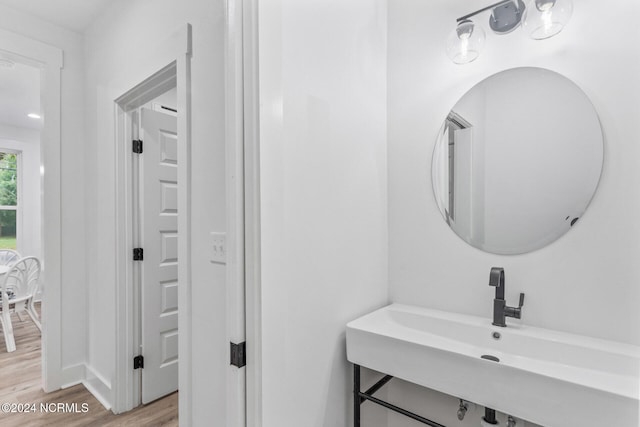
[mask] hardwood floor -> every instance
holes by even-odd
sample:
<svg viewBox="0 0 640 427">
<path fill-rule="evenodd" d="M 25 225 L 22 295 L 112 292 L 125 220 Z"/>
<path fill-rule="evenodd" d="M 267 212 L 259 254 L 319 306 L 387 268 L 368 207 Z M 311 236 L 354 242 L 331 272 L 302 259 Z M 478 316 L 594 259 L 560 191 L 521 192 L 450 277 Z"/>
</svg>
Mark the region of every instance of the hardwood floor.
<svg viewBox="0 0 640 427">
<path fill-rule="evenodd" d="M 111 411 L 107 411 L 81 384 L 48 394 L 44 393 L 41 388 L 41 354 L 40 333 L 28 316 L 23 315 L 24 321 L 20 321 L 17 316 L 12 315 L 17 351 L 7 354 L 4 339 L 0 334 L 0 409 L 6 404 L 22 405 L 29 404 L 29 409 L 35 408 L 35 412 L 23 413 L 10 413 L 0 410 L 0 427 L 25 426 L 35 426 L 69 427 L 92 426 L 122 427 L 163 426 L 169 427 L 178 426 L 178 393 L 173 394 L 151 403 L 120 415 L 114 415 Z M 58 411 L 56 403 L 71 404 L 64 410 Z"/>
</svg>

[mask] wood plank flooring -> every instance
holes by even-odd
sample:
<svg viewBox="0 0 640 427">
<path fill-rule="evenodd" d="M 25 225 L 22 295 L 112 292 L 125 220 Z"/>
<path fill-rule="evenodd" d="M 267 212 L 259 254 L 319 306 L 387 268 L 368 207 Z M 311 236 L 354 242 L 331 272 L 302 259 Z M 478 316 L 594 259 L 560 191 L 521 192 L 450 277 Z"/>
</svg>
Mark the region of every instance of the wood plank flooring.
<svg viewBox="0 0 640 427">
<path fill-rule="evenodd" d="M 102 426 L 109 427 L 171 427 L 178 426 L 178 393 L 173 394 L 144 406 L 139 407 L 124 414 L 116 415 L 106 410 L 81 384 L 48 394 L 44 393 L 41 388 L 41 346 L 40 333 L 25 313 L 22 323 L 15 314 L 12 318 L 17 350 L 7 354 L 4 339 L 0 332 L 0 403 L 36 405 L 36 413 L 7 413 L 0 411 L 0 427 L 37 427 L 41 426 L 62 427 Z M 57 411 L 54 404 L 66 403 L 77 404 L 64 411 Z M 41 404 L 46 406 L 51 412 L 41 411 Z"/>
</svg>

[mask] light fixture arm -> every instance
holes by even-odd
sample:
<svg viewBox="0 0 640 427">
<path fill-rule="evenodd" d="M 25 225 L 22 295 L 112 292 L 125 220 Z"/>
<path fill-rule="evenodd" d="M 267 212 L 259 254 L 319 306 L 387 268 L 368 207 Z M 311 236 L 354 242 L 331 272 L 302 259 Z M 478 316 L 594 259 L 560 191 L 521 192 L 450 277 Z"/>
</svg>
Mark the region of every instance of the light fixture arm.
<svg viewBox="0 0 640 427">
<path fill-rule="evenodd" d="M 508 3 L 513 2 L 513 0 L 503 0 L 488 6 L 466 15 L 461 17 L 456 20 L 456 22 L 460 22 L 468 19 L 478 14 L 488 10 L 502 5 Z"/>
</svg>

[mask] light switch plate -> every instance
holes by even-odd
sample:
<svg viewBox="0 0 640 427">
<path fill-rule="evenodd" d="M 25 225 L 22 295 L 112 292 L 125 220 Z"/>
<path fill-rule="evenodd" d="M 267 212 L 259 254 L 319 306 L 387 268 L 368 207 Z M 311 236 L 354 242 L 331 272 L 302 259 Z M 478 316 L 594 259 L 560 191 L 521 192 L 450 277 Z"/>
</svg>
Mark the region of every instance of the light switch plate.
<svg viewBox="0 0 640 427">
<path fill-rule="evenodd" d="M 227 251 L 226 246 L 226 233 L 222 232 L 210 232 L 210 239 L 211 254 L 210 261 L 214 263 L 226 264 L 226 255 Z"/>
</svg>

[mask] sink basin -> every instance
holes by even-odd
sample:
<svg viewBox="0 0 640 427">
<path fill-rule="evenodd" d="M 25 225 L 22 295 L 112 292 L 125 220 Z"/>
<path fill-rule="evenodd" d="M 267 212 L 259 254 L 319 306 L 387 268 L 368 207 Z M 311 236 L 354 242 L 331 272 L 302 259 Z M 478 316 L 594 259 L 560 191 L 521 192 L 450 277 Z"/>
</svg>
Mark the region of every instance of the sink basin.
<svg viewBox="0 0 640 427">
<path fill-rule="evenodd" d="M 493 326 L 490 319 L 393 303 L 347 324 L 347 355 L 350 362 L 375 370 L 548 427 L 563 426 L 610 426 L 639 427 L 640 361 L 640 347 L 627 344 L 516 324 L 504 328 Z"/>
</svg>

